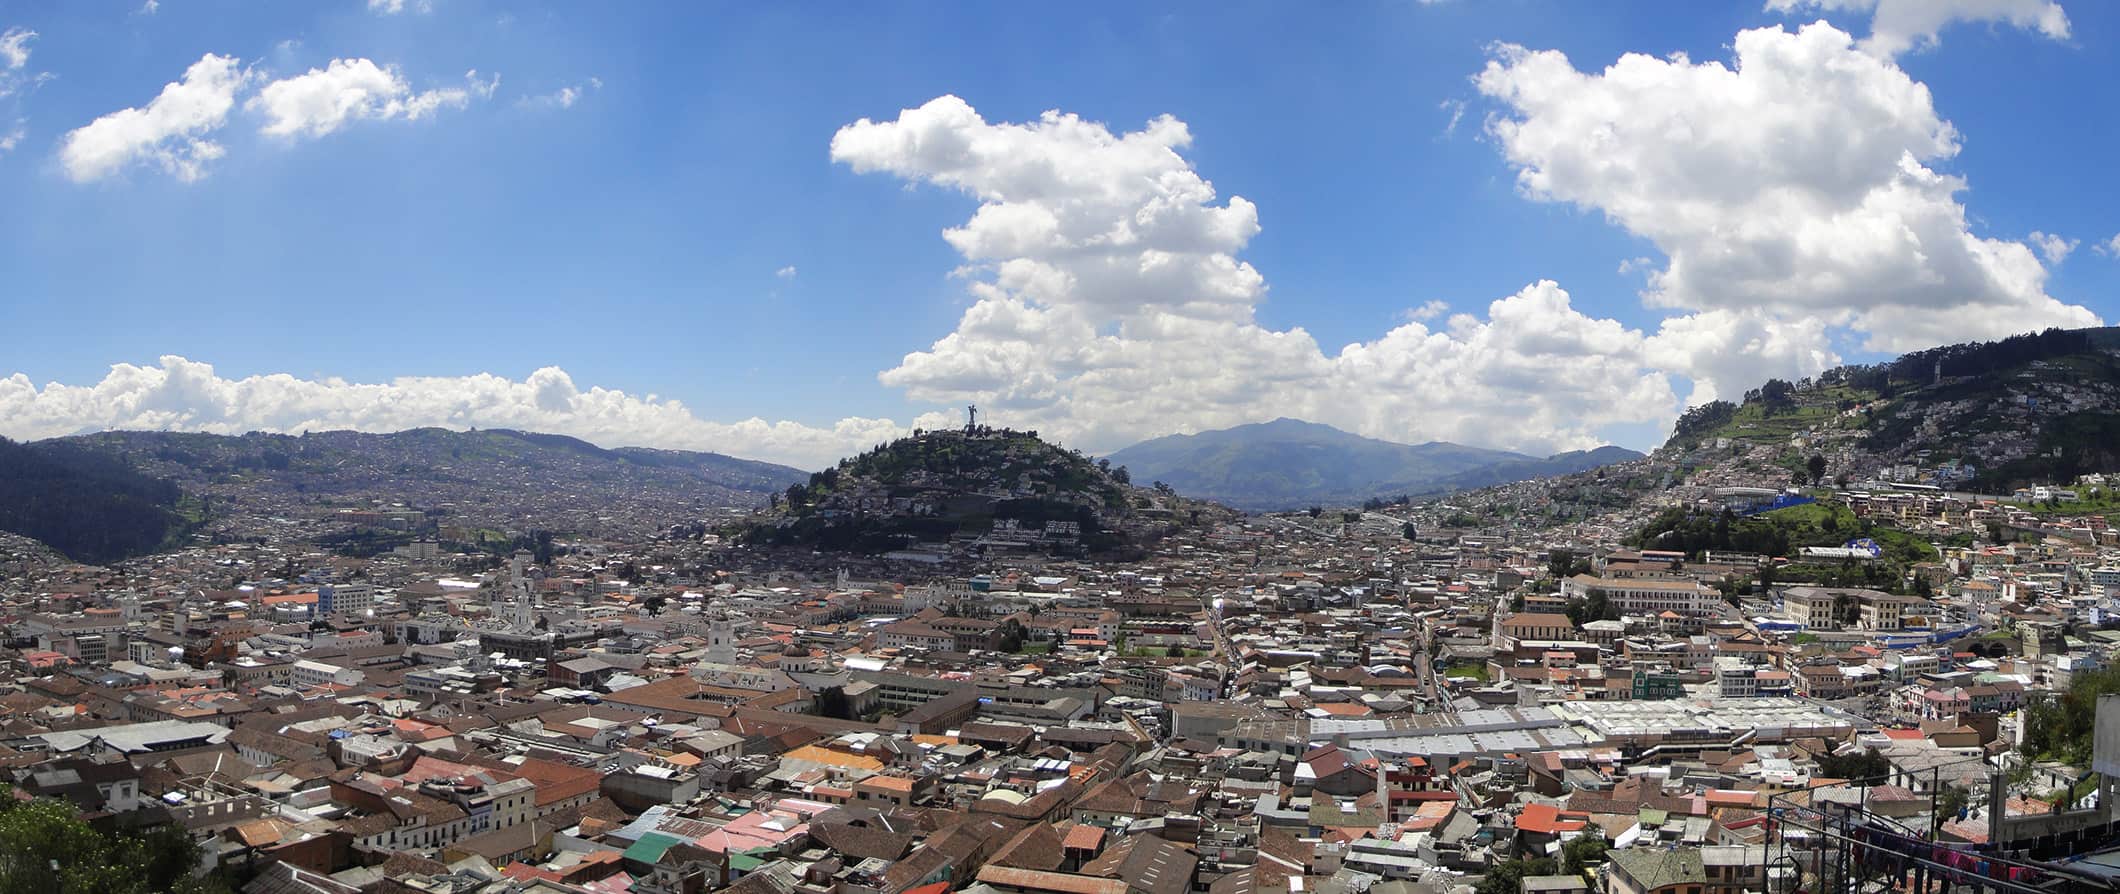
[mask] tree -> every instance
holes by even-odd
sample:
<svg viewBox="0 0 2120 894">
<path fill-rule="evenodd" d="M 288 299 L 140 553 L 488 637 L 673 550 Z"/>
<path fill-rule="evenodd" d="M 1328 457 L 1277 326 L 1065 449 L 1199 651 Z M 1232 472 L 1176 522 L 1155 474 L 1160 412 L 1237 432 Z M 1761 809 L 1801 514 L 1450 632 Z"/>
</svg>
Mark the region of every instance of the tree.
<svg viewBox="0 0 2120 894">
<path fill-rule="evenodd" d="M 1496 864 L 1490 868 L 1475 888 L 1476 894 L 1518 894 L 1521 890 L 1522 879 L 1528 876 L 1550 875 L 1556 871 L 1556 862 L 1550 858 L 1540 857 L 1531 859 L 1513 859 Z"/>
<path fill-rule="evenodd" d="M 648 596 L 643 602 L 643 606 L 651 617 L 659 615 L 664 609 L 668 601 L 668 596 L 661 594 Z"/>
<path fill-rule="evenodd" d="M 1566 549 L 1554 549 L 1549 552 L 1548 561 L 1549 574 L 1556 580 L 1561 580 L 1570 577 L 1576 556 L 1573 551 Z"/>
<path fill-rule="evenodd" d="M 0 790 L 0 892 L 53 892 L 57 894 L 147 894 L 152 891 L 197 894 L 228 891 L 219 877 L 193 877 L 202 855 L 198 846 L 183 830 L 168 826 L 137 833 L 99 832 L 80 819 L 73 805 L 47 798 L 23 802 Z"/>
<path fill-rule="evenodd" d="M 815 699 L 816 708 L 819 716 L 836 719 L 848 720 L 853 719 L 851 715 L 851 704 L 846 696 L 842 687 L 834 686 L 818 690 Z"/>
<path fill-rule="evenodd" d="M 1583 597 L 1570 600 L 1563 610 L 1578 629 L 1591 620 L 1619 620 L 1620 614 L 1618 606 L 1610 601 L 1606 593 L 1601 589 L 1593 588 Z"/>
<path fill-rule="evenodd" d="M 1319 506 L 1311 506 L 1306 511 L 1309 517 L 1313 519 L 1319 518 L 1323 513 L 1323 508 Z"/>
<path fill-rule="evenodd" d="M 1173 643 L 1165 650 L 1165 657 L 1174 658 L 1183 658 L 1187 655 L 1181 644 Z"/>
<path fill-rule="evenodd" d="M 1402 534 L 1407 541 L 1414 541 L 1418 539 L 1418 528 L 1410 521 L 1402 524 Z"/>
<path fill-rule="evenodd" d="M 1827 470 L 1827 462 L 1822 454 L 1814 453 L 1807 459 L 1806 468 L 1815 487 L 1824 477 Z"/>
<path fill-rule="evenodd" d="M 1022 624 L 1013 618 L 1003 621 L 999 629 L 999 640 L 998 647 L 1000 651 L 1011 653 L 1021 653 L 1028 635 Z"/>
<path fill-rule="evenodd" d="M 1674 427 L 1674 437 L 1694 439 L 1732 421 L 1738 408 L 1729 401 L 1716 400 L 1691 408 L 1681 414 Z"/>
<path fill-rule="evenodd" d="M 1610 850 L 1610 843 L 1600 834 L 1591 833 L 1583 835 L 1569 841 L 1562 847 L 1563 861 L 1563 872 L 1569 874 L 1579 874 L 1588 867 L 1605 862 L 1606 853 Z"/>
<path fill-rule="evenodd" d="M 1820 774 L 1826 777 L 1856 781 L 1873 781 L 1889 775 L 1891 768 L 1890 761 L 1879 753 L 1876 748 L 1869 748 L 1860 753 L 1841 755 L 1825 755 L 1817 759 Z"/>
<path fill-rule="evenodd" d="M 1959 818 L 1968 807 L 1971 799 L 1971 792 L 1963 786 L 1948 783 L 1937 795 L 1937 814 L 1944 818 Z"/>
</svg>

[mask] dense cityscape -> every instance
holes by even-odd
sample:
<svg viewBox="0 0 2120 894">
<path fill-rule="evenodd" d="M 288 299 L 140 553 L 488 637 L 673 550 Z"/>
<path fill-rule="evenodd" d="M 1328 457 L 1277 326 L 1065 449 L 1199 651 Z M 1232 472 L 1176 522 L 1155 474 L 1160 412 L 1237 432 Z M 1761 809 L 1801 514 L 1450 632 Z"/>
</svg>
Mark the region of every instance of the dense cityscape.
<svg viewBox="0 0 2120 894">
<path fill-rule="evenodd" d="M 883 551 L 805 549 L 770 532 L 802 523 L 795 507 L 935 520 L 946 506 L 1060 495 L 1069 463 L 1028 433 L 969 426 L 891 444 L 779 494 L 740 523 L 673 524 L 645 537 L 579 537 L 516 529 L 476 547 L 434 533 L 445 508 L 412 495 L 355 508 L 329 496 L 221 518 L 182 547 L 96 567 L 19 537 L 6 554 L 8 763 L 18 797 L 65 802 L 98 829 L 181 829 L 205 877 L 247 891 L 431 891 L 1118 894 L 1213 892 L 1790 891 L 1837 885 L 1988 884 L 1948 863 L 1885 865 L 1839 846 L 1838 836 L 1887 828 L 1984 861 L 2025 891 L 2093 884 L 2112 821 L 2113 777 L 2092 771 L 2091 728 L 2119 641 L 2120 530 L 2082 511 L 2110 487 L 2100 475 L 1994 498 L 1814 468 L 1800 487 L 1745 470 L 1785 445 L 1730 450 L 1726 434 L 1578 475 L 1614 483 L 1687 465 L 1681 480 L 1591 519 L 1548 527 L 1476 521 L 1581 485 L 1562 477 L 1402 503 L 1242 516 L 1088 471 L 1151 519 L 1126 555 L 1084 549 L 1078 522 L 997 520 L 985 529 Z M 1850 539 L 1770 555 L 1745 550 L 1752 532 L 1824 524 Z M 939 476 L 911 464 L 940 454 L 989 463 Z M 1807 429 L 1819 463 L 1854 431 Z M 1875 586 L 1807 583 L 1805 569 L 1840 569 Z M 1925 545 L 1912 562 L 1877 545 L 1888 533 Z M 1835 462 L 1892 463 L 1845 448 Z"/>
<path fill-rule="evenodd" d="M 2120 105 L 2120 3 L 2085 0 L 1347 0 L 791 3 L 505 0 L 0 0 L 0 894 L 2120 894 L 2120 240 L 2111 110 Z"/>
</svg>

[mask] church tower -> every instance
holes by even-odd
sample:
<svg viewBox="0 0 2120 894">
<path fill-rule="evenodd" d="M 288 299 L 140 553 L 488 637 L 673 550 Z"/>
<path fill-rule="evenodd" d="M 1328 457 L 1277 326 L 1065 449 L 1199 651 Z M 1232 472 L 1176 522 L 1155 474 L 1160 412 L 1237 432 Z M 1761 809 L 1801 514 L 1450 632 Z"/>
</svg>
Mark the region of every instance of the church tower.
<svg viewBox="0 0 2120 894">
<path fill-rule="evenodd" d="M 526 567 L 532 555 L 526 550 L 517 550 L 510 559 L 510 573 L 507 589 L 510 601 L 510 624 L 514 629 L 526 631 L 534 628 L 537 620 L 534 590 L 526 574 Z"/>
<path fill-rule="evenodd" d="M 726 617 L 717 617 L 710 621 L 705 654 L 705 661 L 717 664 L 734 664 L 737 659 L 733 624 Z"/>
</svg>

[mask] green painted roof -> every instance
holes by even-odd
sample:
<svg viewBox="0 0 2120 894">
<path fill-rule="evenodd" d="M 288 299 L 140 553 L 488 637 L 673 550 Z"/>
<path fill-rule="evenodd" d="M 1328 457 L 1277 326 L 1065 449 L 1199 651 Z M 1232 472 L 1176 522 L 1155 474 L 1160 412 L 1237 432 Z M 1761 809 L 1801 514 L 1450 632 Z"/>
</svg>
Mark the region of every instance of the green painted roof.
<svg viewBox="0 0 2120 894">
<path fill-rule="evenodd" d="M 636 842 L 623 852 L 623 859 L 650 864 L 658 862 L 662 855 L 675 845 L 681 843 L 681 839 L 659 833 L 651 832 L 644 835 Z"/>
</svg>

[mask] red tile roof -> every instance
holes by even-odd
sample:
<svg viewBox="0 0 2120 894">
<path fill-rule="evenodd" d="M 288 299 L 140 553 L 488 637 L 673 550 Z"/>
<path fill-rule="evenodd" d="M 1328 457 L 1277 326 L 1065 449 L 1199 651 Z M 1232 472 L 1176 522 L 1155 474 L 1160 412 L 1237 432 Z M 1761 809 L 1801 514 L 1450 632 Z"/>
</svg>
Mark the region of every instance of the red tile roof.
<svg viewBox="0 0 2120 894">
<path fill-rule="evenodd" d="M 1539 803 L 1525 805 L 1514 821 L 1517 829 L 1524 832 L 1555 835 L 1583 829 L 1590 817 L 1587 811 L 1564 811 L 1555 805 Z"/>
</svg>

